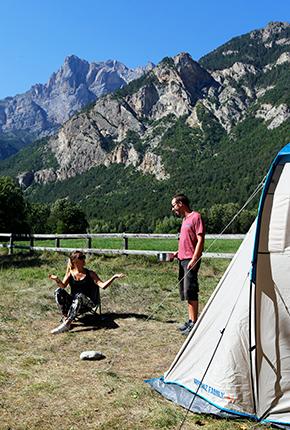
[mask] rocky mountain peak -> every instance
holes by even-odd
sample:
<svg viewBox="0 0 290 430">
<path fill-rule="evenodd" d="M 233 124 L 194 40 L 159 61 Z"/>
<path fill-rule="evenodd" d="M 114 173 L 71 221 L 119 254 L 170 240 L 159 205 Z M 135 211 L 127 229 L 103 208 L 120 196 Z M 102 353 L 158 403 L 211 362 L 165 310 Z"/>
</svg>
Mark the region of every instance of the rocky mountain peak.
<svg viewBox="0 0 290 430">
<path fill-rule="evenodd" d="M 61 67 L 57 73 L 53 74 L 49 81 L 47 86 L 49 90 L 53 90 L 55 85 L 63 86 L 61 85 L 69 86 L 73 88 L 76 88 L 86 81 L 86 78 L 90 65 L 87 61 L 81 59 L 74 55 L 66 57 L 64 63 Z"/>
<path fill-rule="evenodd" d="M 203 89 L 208 87 L 218 85 L 213 78 L 198 62 L 194 61 L 188 53 L 183 52 L 178 55 L 174 57 L 174 63 L 184 85 L 190 95 L 192 104 L 193 102 L 194 104 L 201 95 Z"/>
<path fill-rule="evenodd" d="M 171 58 L 165 57 L 154 70 L 154 72 L 157 76 L 162 77 L 161 81 L 169 83 L 174 78 L 178 81 L 180 81 L 184 87 L 190 94 L 195 101 L 198 92 L 204 87 L 214 84 L 214 80 L 210 74 L 197 62 L 193 60 L 189 53 L 183 52 Z"/>
<path fill-rule="evenodd" d="M 290 28 L 290 24 L 287 22 L 282 22 L 272 21 L 274 22 L 269 22 L 266 26 L 262 31 L 265 33 L 280 33 L 280 32 Z"/>
<path fill-rule="evenodd" d="M 74 55 L 70 55 L 66 57 L 65 58 L 64 63 L 62 67 L 63 68 L 69 67 L 70 68 L 73 70 L 74 69 L 85 64 L 88 66 L 89 64 L 89 62 L 85 60 L 79 58 L 78 56 Z"/>
<path fill-rule="evenodd" d="M 94 166 L 115 164 L 132 165 L 138 170 L 148 173 L 154 174 L 157 179 L 163 179 L 167 177 L 160 156 L 154 153 L 154 149 L 162 137 L 162 133 L 152 139 L 156 132 L 147 120 L 153 122 L 164 121 L 163 134 L 177 118 L 190 115 L 193 111 L 197 100 L 201 99 L 210 87 L 215 88 L 219 86 L 212 76 L 187 53 L 183 52 L 172 58 L 166 57 L 159 64 L 143 77 L 115 95 L 109 95 L 98 100 L 92 109 L 74 117 L 64 125 L 58 134 L 50 139 L 49 147 L 55 156 L 60 167 L 55 173 L 57 180 L 63 180 L 88 170 Z M 46 171 L 44 176 L 40 174 L 35 177 L 39 181 L 46 181 L 55 176 L 48 176 Z M 146 152 L 142 147 L 143 139 L 151 142 L 146 147 Z M 80 152 L 86 156 L 79 157 Z"/>
<path fill-rule="evenodd" d="M 148 72 L 148 71 L 152 70 L 155 66 L 155 64 L 149 61 L 146 65 L 144 69 L 144 70 Z M 138 67 L 137 69 L 139 69 Z"/>
<path fill-rule="evenodd" d="M 148 64 L 145 68 L 130 69 L 117 60 L 110 60 L 102 62 L 89 62 L 74 55 L 66 56 L 63 64 L 58 71 L 54 72 L 46 84 L 35 84 L 25 93 L 12 97 L 8 97 L 0 102 L 0 134 L 8 136 L 9 143 L 4 151 L 0 146 L 0 159 L 9 156 L 22 146 L 40 137 L 55 133 L 57 129 L 75 113 L 105 94 L 109 93 L 118 89 L 152 69 L 152 65 Z M 15 143 L 11 143 L 11 133 L 20 134 L 22 139 L 15 138 Z"/>
<path fill-rule="evenodd" d="M 269 22 L 265 28 L 257 30 L 251 32 L 250 35 L 251 38 L 257 38 L 261 39 L 265 44 L 270 39 L 274 37 L 278 37 L 290 29 L 290 24 L 286 22 Z"/>
<path fill-rule="evenodd" d="M 176 65 L 180 65 L 188 63 L 193 64 L 191 63 L 196 63 L 192 58 L 190 54 L 186 52 L 182 52 L 173 57 L 173 60 Z"/>
</svg>

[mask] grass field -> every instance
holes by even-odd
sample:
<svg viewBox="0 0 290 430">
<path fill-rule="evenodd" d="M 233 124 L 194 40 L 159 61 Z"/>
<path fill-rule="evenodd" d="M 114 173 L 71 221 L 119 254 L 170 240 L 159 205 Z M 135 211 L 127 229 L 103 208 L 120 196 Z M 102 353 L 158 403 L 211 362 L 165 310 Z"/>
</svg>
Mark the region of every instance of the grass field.
<svg viewBox="0 0 290 430">
<path fill-rule="evenodd" d="M 111 430 L 118 429 L 125 430 L 178 429 L 186 413 L 184 409 L 164 399 L 144 383 L 144 379 L 161 376 L 167 369 L 184 340 L 176 328 L 186 318 L 186 310 L 179 300 L 177 290 L 177 263 L 158 263 L 156 258 L 124 256 L 120 257 L 90 257 L 86 265 L 95 270 L 103 280 L 117 272 L 123 272 L 127 275 L 102 293 L 103 321 L 88 318 L 85 325 L 78 321 L 70 332 L 55 336 L 49 333 L 59 322 L 59 317 L 53 297 L 54 285 L 47 277 L 48 273 L 64 274 L 66 257 L 60 254 L 37 254 L 30 256 L 25 253 L 11 256 L 1 254 L 0 259 L 0 338 L 1 346 L 0 357 L 1 415 L 0 430 Z M 183 429 L 227 430 L 232 429 L 244 430 L 264 427 L 245 420 L 227 421 L 190 413 L 186 419 Z M 229 260 L 203 260 L 200 272 L 200 302 L 203 307 L 228 264 Z M 83 350 L 98 350 L 106 357 L 100 361 L 82 361 L 78 357 Z"/>
<path fill-rule="evenodd" d="M 171 239 L 150 239 L 152 238 L 145 239 L 129 238 L 129 249 L 134 250 L 143 250 L 168 251 L 173 251 L 177 249 L 177 240 Z M 226 240 L 219 239 L 215 240 L 210 239 L 205 241 L 205 251 L 214 252 L 235 253 L 241 242 L 241 240 L 232 239 Z M 119 238 L 100 238 L 92 240 L 92 248 L 109 249 L 123 249 L 123 239 Z M 60 243 L 60 247 L 72 248 L 76 249 L 88 247 L 85 239 L 62 239 Z M 55 240 L 35 240 L 35 246 L 50 247 L 55 247 Z M 16 240 L 15 244 L 24 245 L 29 245 L 29 242 L 17 242 Z"/>
</svg>

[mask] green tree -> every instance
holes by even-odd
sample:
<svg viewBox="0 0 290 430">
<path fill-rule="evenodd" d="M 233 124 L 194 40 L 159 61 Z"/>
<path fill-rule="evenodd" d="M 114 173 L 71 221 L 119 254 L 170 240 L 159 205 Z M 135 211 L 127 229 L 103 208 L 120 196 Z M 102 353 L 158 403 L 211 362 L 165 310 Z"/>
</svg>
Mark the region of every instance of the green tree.
<svg viewBox="0 0 290 430">
<path fill-rule="evenodd" d="M 234 203 L 229 203 L 225 204 L 216 204 L 211 207 L 208 214 L 208 226 L 207 231 L 211 233 L 216 233 L 216 234 L 220 233 L 224 230 L 226 226 L 230 225 L 225 231 L 225 233 L 239 233 L 239 224 L 237 218 L 232 222 L 233 218 L 237 213 L 239 209 L 239 205 Z"/>
<path fill-rule="evenodd" d="M 26 204 L 23 195 L 22 191 L 20 188 L 12 178 L 4 176 L 0 177 L 0 232 L 19 233 L 27 233 L 29 230 L 29 226 L 27 220 Z"/>
<path fill-rule="evenodd" d="M 28 220 L 30 227 L 30 231 L 33 233 L 50 233 L 50 226 L 48 221 L 50 216 L 50 205 L 41 203 L 30 203 L 32 204 L 28 204 L 28 209 L 27 207 L 28 215 Z"/>
<path fill-rule="evenodd" d="M 122 220 L 124 229 L 123 230 L 124 232 L 135 233 L 146 233 L 151 231 L 148 231 L 148 223 L 146 217 L 141 214 L 136 213 L 138 214 L 134 214 L 126 215 Z"/>
<path fill-rule="evenodd" d="M 55 201 L 51 208 L 51 212 L 49 217 L 48 222 L 52 231 L 56 233 L 85 233 L 87 229 L 88 225 L 87 219 L 85 214 L 78 204 L 67 199 L 60 199 Z"/>
<path fill-rule="evenodd" d="M 174 234 L 178 233 L 179 229 L 180 229 L 181 221 L 180 219 L 172 216 L 168 216 L 170 217 L 165 217 L 161 220 L 157 220 L 155 228 L 155 233 L 166 234 Z"/>
<path fill-rule="evenodd" d="M 239 232 L 242 233 L 247 233 L 249 229 L 254 221 L 256 216 L 257 216 L 257 210 L 253 209 L 254 210 L 243 210 L 239 216 L 238 218 L 239 222 Z"/>
<path fill-rule="evenodd" d="M 114 225 L 110 222 L 100 219 L 91 219 L 90 221 L 89 230 L 90 232 L 95 233 L 109 233 L 116 232 L 116 229 Z"/>
</svg>

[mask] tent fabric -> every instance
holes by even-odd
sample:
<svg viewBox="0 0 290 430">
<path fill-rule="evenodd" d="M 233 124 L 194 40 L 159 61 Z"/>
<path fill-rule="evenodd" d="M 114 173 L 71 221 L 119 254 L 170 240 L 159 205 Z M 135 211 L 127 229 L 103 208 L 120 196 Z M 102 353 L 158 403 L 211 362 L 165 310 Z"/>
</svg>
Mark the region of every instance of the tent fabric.
<svg viewBox="0 0 290 430">
<path fill-rule="evenodd" d="M 204 398 L 222 408 L 229 410 L 233 408 L 250 414 L 254 413 L 251 395 L 250 374 L 250 367 L 247 359 L 249 348 L 248 334 L 249 330 L 248 323 L 248 307 L 249 303 L 247 291 L 249 291 L 251 255 L 250 251 L 253 247 L 255 227 L 253 226 L 217 287 L 205 310 L 199 319 L 193 331 L 188 337 L 172 365 L 164 377 L 164 382 L 175 383 L 186 387 L 194 393 L 199 387 L 199 394 L 204 396 Z M 218 345 L 215 355 L 215 365 L 210 366 L 205 376 L 204 375 L 214 351 Z M 241 360 L 242 366 L 236 366 Z M 240 319 L 239 323 L 235 324 L 238 317 Z"/>
<path fill-rule="evenodd" d="M 147 381 L 155 389 L 169 399 L 194 412 L 210 413 L 220 416 L 243 416 L 265 422 L 274 423 L 282 428 L 289 428 L 290 424 L 290 143 L 277 156 L 269 171 L 260 201 L 257 219 L 251 228 L 214 292 L 193 330 L 187 338 L 164 377 Z"/>
<path fill-rule="evenodd" d="M 194 393 L 183 387 L 177 384 L 165 383 L 163 378 L 155 378 L 146 381 L 153 388 L 158 392 L 168 399 L 184 407 L 184 408 L 196 413 L 203 413 L 212 414 L 217 416 L 221 418 L 239 418 L 242 416 L 229 411 L 222 410 L 213 404 L 204 399 L 199 395 Z M 246 414 L 245 413 L 245 417 L 250 418 L 255 418 Z"/>
<path fill-rule="evenodd" d="M 263 241 L 258 245 L 257 252 L 255 288 L 255 331 L 256 343 L 254 377 L 254 381 L 257 404 L 257 416 L 265 417 L 270 421 L 290 422 L 290 314 L 288 306 L 290 305 L 290 255 L 289 240 L 290 232 L 289 228 L 290 224 L 289 204 L 290 198 L 290 163 L 282 163 L 274 170 L 265 208 L 261 215 L 261 229 L 264 233 Z"/>
</svg>

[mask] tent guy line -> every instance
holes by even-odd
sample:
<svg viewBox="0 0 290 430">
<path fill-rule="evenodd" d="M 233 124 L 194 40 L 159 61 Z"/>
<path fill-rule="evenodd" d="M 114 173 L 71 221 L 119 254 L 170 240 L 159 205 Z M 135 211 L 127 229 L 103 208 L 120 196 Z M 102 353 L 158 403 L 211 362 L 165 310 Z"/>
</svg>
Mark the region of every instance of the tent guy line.
<svg viewBox="0 0 290 430">
<path fill-rule="evenodd" d="M 219 234 L 217 238 L 213 239 L 211 243 L 209 245 L 204 252 L 206 253 L 210 250 L 217 240 L 221 239 L 221 238 L 224 233 L 231 225 L 240 214 L 247 206 L 256 196 L 261 190 L 263 188 L 266 177 L 266 175 L 262 180 L 257 186 L 245 203 L 243 205 L 232 218 L 229 222 L 222 230 Z M 176 289 L 179 284 L 179 282 L 183 280 L 184 278 L 183 276 L 183 278 L 173 285 L 171 289 L 168 293 L 162 300 L 155 308 L 151 314 L 147 317 L 146 321 L 147 321 L 152 318 L 163 304 L 173 293 Z M 202 256 L 201 255 L 192 268 L 189 271 L 193 269 L 196 265 L 201 260 Z"/>
</svg>

